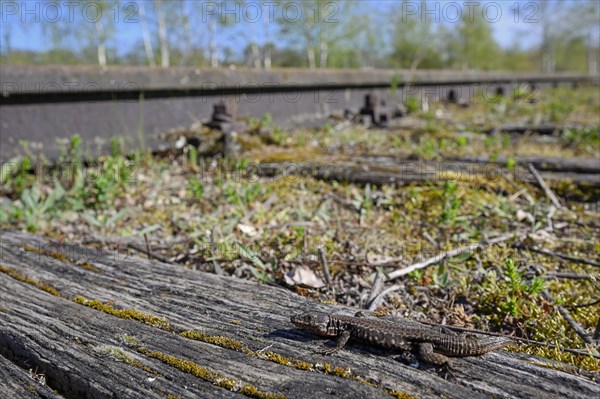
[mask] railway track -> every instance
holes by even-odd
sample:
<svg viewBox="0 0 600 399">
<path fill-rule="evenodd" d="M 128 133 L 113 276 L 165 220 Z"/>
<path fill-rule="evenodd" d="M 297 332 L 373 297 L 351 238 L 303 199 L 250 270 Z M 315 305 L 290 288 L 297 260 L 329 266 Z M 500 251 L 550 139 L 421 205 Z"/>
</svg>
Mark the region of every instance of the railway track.
<svg viewBox="0 0 600 399">
<path fill-rule="evenodd" d="M 223 102 L 233 105 L 238 115 L 260 117 L 266 114 L 272 115 L 273 121 L 284 127 L 319 124 L 331 113 L 361 108 L 367 95 L 375 95 L 377 99 L 390 105 L 400 103 L 410 95 L 437 101 L 469 102 L 477 96 L 495 98 L 500 95 L 509 95 L 518 88 L 528 90 L 527 95 L 534 96 L 537 90 L 558 85 L 584 85 L 596 82 L 588 75 L 564 73 L 556 74 L 513 74 L 488 72 L 421 71 L 411 74 L 406 71 L 360 70 L 312 71 L 290 69 L 272 71 L 186 68 L 154 69 L 139 67 L 113 67 L 109 68 L 60 66 L 44 67 L 3 65 L 0 74 L 0 135 L 1 141 L 0 162 L 6 162 L 22 152 L 22 143 L 27 142 L 30 151 L 43 153 L 50 160 L 59 157 L 60 149 L 57 139 L 79 134 L 88 147 L 85 152 L 93 156 L 109 151 L 111 137 L 120 136 L 129 147 L 160 151 L 170 146 L 160 138 L 158 133 L 208 120 L 215 104 Z"/>
</svg>

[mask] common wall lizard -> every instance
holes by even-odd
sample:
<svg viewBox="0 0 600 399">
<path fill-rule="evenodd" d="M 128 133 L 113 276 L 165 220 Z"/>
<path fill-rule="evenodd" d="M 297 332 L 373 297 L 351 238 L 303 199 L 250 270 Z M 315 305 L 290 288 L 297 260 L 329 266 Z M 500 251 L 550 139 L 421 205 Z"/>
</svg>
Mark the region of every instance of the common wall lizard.
<svg viewBox="0 0 600 399">
<path fill-rule="evenodd" d="M 298 327 L 323 337 L 337 337 L 337 341 L 335 346 L 324 350 L 323 354 L 331 354 L 344 347 L 350 338 L 358 340 L 368 344 L 384 348 L 407 351 L 414 351 L 421 360 L 436 365 L 451 367 L 451 362 L 448 356 L 460 357 L 480 355 L 504 347 L 512 341 L 509 337 L 497 337 L 479 338 L 470 334 L 458 334 L 444 327 L 429 326 L 408 320 L 398 322 L 365 317 L 360 311 L 354 317 L 341 315 L 318 313 L 314 312 L 291 316 L 291 322 Z"/>
</svg>

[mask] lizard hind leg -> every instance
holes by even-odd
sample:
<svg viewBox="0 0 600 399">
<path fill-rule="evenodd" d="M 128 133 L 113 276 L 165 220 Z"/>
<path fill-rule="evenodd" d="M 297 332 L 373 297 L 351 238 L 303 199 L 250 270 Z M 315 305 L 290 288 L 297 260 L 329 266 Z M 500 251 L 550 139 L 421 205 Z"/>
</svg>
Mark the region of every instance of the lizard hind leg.
<svg viewBox="0 0 600 399">
<path fill-rule="evenodd" d="M 440 366 L 444 366 L 448 368 L 448 369 L 452 369 L 452 363 L 450 359 L 442 354 L 436 353 L 433 350 L 433 343 L 425 342 L 418 345 L 418 355 L 419 359 L 431 364 Z"/>
<path fill-rule="evenodd" d="M 324 355 L 330 355 L 336 352 L 344 347 L 348 341 L 350 337 L 350 332 L 346 330 L 341 333 L 338 337 L 336 341 L 335 346 L 331 347 L 326 347 L 320 352 Z"/>
</svg>

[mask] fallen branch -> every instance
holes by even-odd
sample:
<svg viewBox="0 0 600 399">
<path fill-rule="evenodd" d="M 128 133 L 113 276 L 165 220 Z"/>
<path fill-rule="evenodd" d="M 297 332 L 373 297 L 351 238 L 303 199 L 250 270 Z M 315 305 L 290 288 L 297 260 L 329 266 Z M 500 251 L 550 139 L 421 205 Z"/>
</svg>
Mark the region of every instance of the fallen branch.
<svg viewBox="0 0 600 399">
<path fill-rule="evenodd" d="M 318 248 L 318 253 L 320 262 L 326 282 L 328 286 L 329 287 L 334 289 L 332 279 L 329 270 L 326 258 L 324 252 L 322 248 Z"/>
<path fill-rule="evenodd" d="M 541 293 L 544 298 L 555 306 L 563 318 L 567 323 L 582 339 L 586 344 L 594 345 L 594 341 L 590 335 L 574 320 L 568 312 L 565 307 L 556 304 L 553 298 L 550 293 L 546 290 L 542 290 Z"/>
<path fill-rule="evenodd" d="M 442 325 L 435 323 L 423 321 L 419 321 L 420 323 L 429 325 L 434 326 L 441 326 L 448 329 L 455 331 L 466 333 L 470 333 L 509 338 L 522 343 L 544 346 L 550 348 L 556 348 L 566 352 L 582 355 L 589 356 L 600 360 L 600 356 L 581 349 L 568 348 L 544 342 L 517 337 L 509 336 L 502 334 L 496 333 L 475 329 L 471 329 L 463 327 L 446 325 Z"/>
<path fill-rule="evenodd" d="M 532 163 L 529 163 L 528 166 L 530 170 L 548 197 L 557 209 L 561 209 L 563 208 L 556 196 L 536 169 Z"/>
<path fill-rule="evenodd" d="M 369 307 L 368 310 L 372 311 L 378 307 L 383 301 L 384 298 L 390 293 L 398 290 L 402 288 L 404 286 L 398 285 L 394 285 L 386 289 L 374 298 Z"/>
<path fill-rule="evenodd" d="M 377 308 L 371 306 L 374 302 L 374 301 L 382 291 L 385 278 L 385 276 L 382 272 L 378 271 L 374 279 L 369 296 L 365 304 L 364 308 L 371 310 Z"/>
<path fill-rule="evenodd" d="M 469 168 L 469 164 L 443 163 L 408 159 L 380 164 L 359 164 L 360 158 L 355 158 L 346 162 L 337 162 L 333 160 L 329 163 L 316 164 L 302 163 L 262 163 L 253 171 L 259 176 L 274 179 L 285 178 L 289 176 L 296 176 L 309 177 L 317 180 L 353 183 L 361 186 L 368 184 L 376 186 L 389 185 L 401 186 L 415 182 L 420 183 L 426 181 L 439 181 L 456 180 L 456 174 L 443 172 L 447 170 L 451 172 L 454 167 L 459 166 L 466 168 L 465 173 L 468 171 L 466 182 L 481 186 L 492 184 L 497 180 L 486 177 L 486 173 L 490 173 L 489 168 L 486 172 L 486 164 L 475 169 Z M 600 187 L 600 180 L 596 174 L 590 174 L 550 172 L 545 174 L 545 180 L 559 181 L 567 178 L 575 185 L 585 184 L 588 189 Z M 519 176 L 519 180 L 539 184 L 539 181 L 528 173 Z M 494 166 L 494 175 L 497 168 Z M 479 174 L 482 178 L 476 178 Z"/>
<path fill-rule="evenodd" d="M 594 278 L 590 275 L 586 274 L 573 273 L 567 272 L 547 272 L 543 277 L 547 279 L 553 279 L 551 278 L 560 279 L 566 279 L 585 280 L 589 280 Z"/>
<path fill-rule="evenodd" d="M 523 245 L 519 243 L 515 243 L 513 247 L 545 255 L 551 256 L 562 259 L 577 263 L 589 265 L 597 267 L 600 267 L 600 263 L 594 261 L 573 257 L 572 256 L 560 253 L 542 250 L 529 247 Z"/>
<path fill-rule="evenodd" d="M 526 188 L 522 188 L 518 186 L 516 182 L 506 173 L 501 168 L 496 169 L 498 170 L 500 174 L 517 192 L 518 193 L 522 192 L 525 197 L 530 204 L 531 205 L 535 205 L 535 201 L 531 195 L 528 192 Z"/>
<path fill-rule="evenodd" d="M 542 135 L 551 135 L 556 132 L 559 132 L 569 127 L 561 127 L 554 125 L 531 125 L 527 126 L 519 125 L 514 126 L 502 126 L 486 130 L 484 133 L 491 134 L 499 132 L 510 133 L 523 134 L 529 132 Z"/>
<path fill-rule="evenodd" d="M 151 259 L 152 255 L 153 256 L 148 239 L 146 233 L 144 233 L 143 236 L 145 241 L 146 249 L 147 252 L 146 252 L 148 259 Z"/>
<path fill-rule="evenodd" d="M 432 257 L 424 261 L 401 269 L 388 274 L 388 281 L 392 280 L 410 273 L 416 270 L 426 268 L 426 267 L 440 262 L 444 259 L 453 257 L 465 252 L 474 250 L 484 246 L 495 244 L 509 240 L 518 235 L 515 233 L 509 233 L 500 236 L 493 239 L 457 248 Z"/>
<path fill-rule="evenodd" d="M 530 164 L 533 164 L 538 171 L 551 171 L 562 172 L 585 173 L 597 174 L 600 173 L 600 163 L 597 159 L 589 158 L 575 158 L 553 157 L 519 156 L 514 157 L 504 156 L 499 156 L 495 158 L 488 156 L 470 156 L 465 157 L 455 157 L 445 158 L 446 161 L 475 163 L 485 164 L 489 163 L 504 168 L 510 159 L 514 160 L 517 166 Z"/>
<path fill-rule="evenodd" d="M 150 252 L 149 252 L 148 248 L 144 248 L 134 243 L 130 242 L 131 243 L 127 243 L 127 247 L 142 253 L 146 254 L 148 256 L 148 260 L 152 258 L 164 263 L 172 263 L 170 260 L 160 255 Z"/>
<path fill-rule="evenodd" d="M 568 305 L 564 307 L 571 309 L 574 308 L 581 308 L 586 307 L 593 306 L 597 304 L 600 304 L 600 299 L 595 301 L 585 303 L 583 304 L 578 304 Z M 600 327 L 600 324 L 599 325 Z"/>
</svg>

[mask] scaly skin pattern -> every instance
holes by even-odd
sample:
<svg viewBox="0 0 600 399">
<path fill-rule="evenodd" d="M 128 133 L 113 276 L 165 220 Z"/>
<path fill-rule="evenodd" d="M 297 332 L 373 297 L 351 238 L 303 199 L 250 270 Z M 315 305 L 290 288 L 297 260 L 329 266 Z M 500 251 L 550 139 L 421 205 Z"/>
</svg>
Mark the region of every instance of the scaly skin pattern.
<svg viewBox="0 0 600 399">
<path fill-rule="evenodd" d="M 479 355 L 502 348 L 511 342 L 510 338 L 498 337 L 492 337 L 480 339 L 473 335 L 457 334 L 445 328 L 424 325 L 408 320 L 399 322 L 364 317 L 360 312 L 354 317 L 321 313 L 314 312 L 291 316 L 291 322 L 296 326 L 323 337 L 338 337 L 336 346 L 324 352 L 330 354 L 344 347 L 349 338 L 382 348 L 400 350 L 417 350 L 418 357 L 429 363 L 450 366 L 450 361 L 446 356 L 462 357 Z"/>
</svg>

